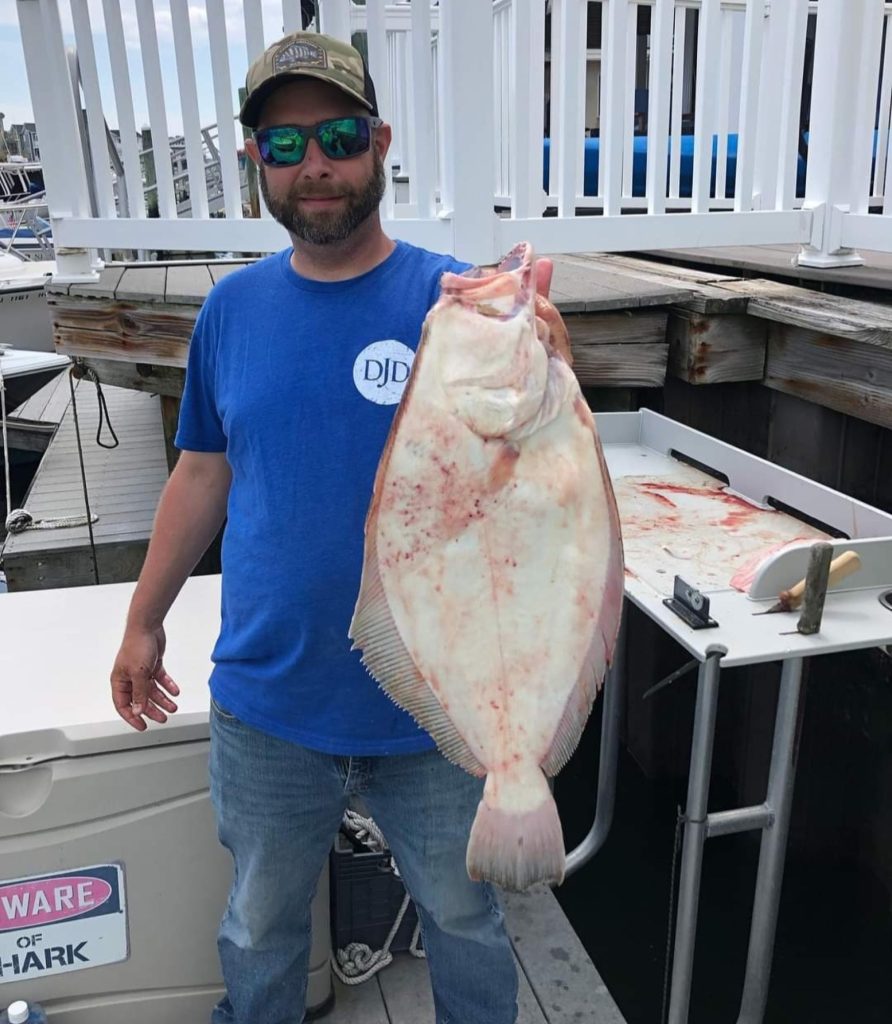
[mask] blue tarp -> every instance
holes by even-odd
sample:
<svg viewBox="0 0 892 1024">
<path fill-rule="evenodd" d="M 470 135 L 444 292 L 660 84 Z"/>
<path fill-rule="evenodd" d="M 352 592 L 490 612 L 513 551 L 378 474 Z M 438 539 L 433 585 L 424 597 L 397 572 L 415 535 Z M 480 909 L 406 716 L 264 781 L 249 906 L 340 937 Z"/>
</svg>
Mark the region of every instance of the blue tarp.
<svg viewBox="0 0 892 1024">
<path fill-rule="evenodd" d="M 583 195 L 594 196 L 598 190 L 600 138 L 589 138 L 585 140 L 584 177 Z M 647 136 L 635 136 L 634 140 L 633 159 L 632 195 L 644 197 L 646 193 Z M 683 135 L 681 146 L 680 181 L 680 197 L 690 198 L 692 192 L 694 135 Z M 733 198 L 736 176 L 738 134 L 728 135 L 728 150 L 726 166 L 726 195 Z M 798 161 L 797 186 L 796 193 L 798 197 L 804 197 L 806 164 L 800 155 Z M 544 142 L 544 187 L 547 193 L 549 185 L 549 160 L 550 140 L 546 138 Z M 714 135 L 711 184 L 711 190 L 714 190 L 718 143 L 718 137 Z"/>
</svg>

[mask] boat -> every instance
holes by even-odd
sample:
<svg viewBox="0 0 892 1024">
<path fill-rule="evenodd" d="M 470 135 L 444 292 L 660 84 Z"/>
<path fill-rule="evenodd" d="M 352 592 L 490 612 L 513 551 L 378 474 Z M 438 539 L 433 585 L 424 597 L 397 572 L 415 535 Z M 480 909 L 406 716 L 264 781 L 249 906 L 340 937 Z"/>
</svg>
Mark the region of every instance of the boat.
<svg viewBox="0 0 892 1024">
<path fill-rule="evenodd" d="M 0 344 L 12 345 L 15 349 L 52 353 L 53 349 L 52 322 L 45 290 L 46 281 L 56 270 L 55 260 L 26 260 L 6 252 L 0 252 Z"/>
<path fill-rule="evenodd" d="M 0 385 L 5 393 L 5 404 L 7 416 L 41 388 L 70 365 L 70 358 L 55 353 L 34 351 L 19 349 L 7 344 L 0 344 Z"/>
</svg>

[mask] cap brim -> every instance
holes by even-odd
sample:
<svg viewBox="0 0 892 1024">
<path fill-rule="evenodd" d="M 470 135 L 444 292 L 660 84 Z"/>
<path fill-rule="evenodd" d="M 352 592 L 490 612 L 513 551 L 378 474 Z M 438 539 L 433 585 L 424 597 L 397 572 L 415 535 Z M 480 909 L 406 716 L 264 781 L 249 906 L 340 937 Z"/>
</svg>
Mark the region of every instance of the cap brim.
<svg viewBox="0 0 892 1024">
<path fill-rule="evenodd" d="M 274 91 L 290 81 L 306 78 L 312 78 L 323 81 L 354 99 L 375 114 L 373 106 L 365 96 L 334 81 L 324 73 L 319 73 L 309 69 L 303 69 L 299 71 L 285 71 L 264 81 L 245 101 L 239 112 L 239 122 L 252 129 L 257 127 L 263 104 Z"/>
</svg>

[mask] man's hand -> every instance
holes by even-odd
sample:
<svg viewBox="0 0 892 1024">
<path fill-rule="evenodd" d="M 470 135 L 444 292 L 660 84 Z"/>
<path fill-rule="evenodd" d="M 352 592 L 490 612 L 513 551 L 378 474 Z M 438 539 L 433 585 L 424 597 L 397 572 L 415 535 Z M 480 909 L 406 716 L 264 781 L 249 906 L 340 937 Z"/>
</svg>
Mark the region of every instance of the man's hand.
<svg viewBox="0 0 892 1024">
<path fill-rule="evenodd" d="M 553 261 L 549 258 L 543 257 L 536 260 L 536 292 L 547 299 L 549 293 L 554 266 Z"/>
<path fill-rule="evenodd" d="M 166 640 L 163 628 L 143 629 L 130 626 L 126 631 L 111 674 L 112 699 L 117 712 L 124 721 L 139 732 L 148 728 L 143 716 L 159 723 L 167 722 L 167 714 L 177 711 L 177 706 L 168 695 L 179 695 L 179 687 L 162 666 Z"/>
</svg>

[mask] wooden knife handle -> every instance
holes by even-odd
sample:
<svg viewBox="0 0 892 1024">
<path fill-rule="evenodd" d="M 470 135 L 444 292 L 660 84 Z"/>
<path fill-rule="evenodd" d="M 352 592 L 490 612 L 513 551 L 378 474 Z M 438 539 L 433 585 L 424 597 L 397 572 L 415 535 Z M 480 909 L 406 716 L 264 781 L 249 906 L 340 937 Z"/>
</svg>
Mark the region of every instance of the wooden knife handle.
<svg viewBox="0 0 892 1024">
<path fill-rule="evenodd" d="M 831 561 L 829 569 L 828 589 L 860 568 L 862 563 L 859 555 L 854 551 L 849 550 L 841 554 Z M 806 581 L 802 579 L 790 589 L 782 591 L 779 595 L 779 600 L 783 607 L 789 610 L 797 609 L 802 600 Z"/>
</svg>

